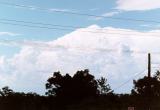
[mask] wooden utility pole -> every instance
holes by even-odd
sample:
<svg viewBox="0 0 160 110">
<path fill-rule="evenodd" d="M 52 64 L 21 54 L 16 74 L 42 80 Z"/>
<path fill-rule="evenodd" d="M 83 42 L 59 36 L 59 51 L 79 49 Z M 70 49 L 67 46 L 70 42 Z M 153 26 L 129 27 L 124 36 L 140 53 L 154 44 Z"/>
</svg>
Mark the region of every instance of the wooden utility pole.
<svg viewBox="0 0 160 110">
<path fill-rule="evenodd" d="M 148 53 L 148 80 L 149 78 L 148 83 L 149 88 L 148 91 L 148 110 L 151 110 L 150 105 L 151 107 L 150 103 L 151 99 L 150 95 L 151 91 L 150 79 L 151 77 L 151 55 L 152 54 Z"/>
<path fill-rule="evenodd" d="M 148 76 L 150 79 L 151 75 L 151 55 L 152 54 L 148 53 Z"/>
</svg>

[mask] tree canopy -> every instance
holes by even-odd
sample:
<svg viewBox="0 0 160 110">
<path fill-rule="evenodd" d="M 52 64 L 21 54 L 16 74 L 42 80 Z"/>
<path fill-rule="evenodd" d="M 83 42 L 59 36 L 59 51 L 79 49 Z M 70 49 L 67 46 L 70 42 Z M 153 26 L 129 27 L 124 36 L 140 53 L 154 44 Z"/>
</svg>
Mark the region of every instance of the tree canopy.
<svg viewBox="0 0 160 110">
<path fill-rule="evenodd" d="M 49 90 L 45 93 L 48 95 L 55 95 L 56 97 L 71 98 L 82 99 L 88 97 L 96 96 L 98 93 L 98 87 L 97 82 L 94 77 L 93 75 L 89 74 L 89 70 L 86 69 L 86 70 L 77 71 L 72 77 L 68 74 L 64 75 L 64 76 L 59 73 L 61 72 L 54 72 L 53 76 L 48 79 L 46 85 L 46 89 Z"/>
<path fill-rule="evenodd" d="M 16 92 L 11 89 L 7 86 L 2 88 L 0 91 L 0 109 L 5 110 L 60 110 L 76 110 L 74 109 L 83 110 L 97 110 L 99 109 L 104 110 L 108 109 L 109 110 L 114 110 L 119 109 L 124 110 L 131 106 L 136 108 L 136 110 L 145 110 L 149 108 L 151 108 L 151 110 L 159 110 L 160 108 L 159 101 L 160 103 L 160 73 L 158 70 L 156 73 L 153 77 L 144 77 L 140 79 L 136 80 L 134 80 L 134 87 L 132 91 L 132 94 L 120 94 L 112 93 L 112 91 L 109 85 L 106 78 L 102 77 L 98 79 L 94 79 L 96 78 L 88 72 L 90 71 L 86 69 L 86 70 L 77 71 L 72 77 L 68 74 L 63 75 L 59 72 L 54 72 L 52 76 L 48 78 L 46 85 L 47 93 L 46 91 L 47 96 L 42 96 L 37 94 L 33 92 L 26 93 Z M 148 94 L 153 97 L 147 97 Z"/>
<path fill-rule="evenodd" d="M 110 87 L 108 83 L 107 85 L 107 79 L 103 77 L 99 78 L 101 79 L 97 79 L 98 87 L 98 91 L 99 89 L 100 94 L 108 94 L 106 93 L 110 92 L 111 88 Z M 112 92 L 112 91 L 111 90 L 111 92 Z"/>
<path fill-rule="evenodd" d="M 152 77 L 146 77 L 146 76 L 142 78 L 137 80 L 138 81 L 134 80 L 133 83 L 134 81 L 134 88 L 132 90 L 132 94 L 135 94 L 145 96 L 149 96 L 147 95 L 154 96 L 160 96 L 160 82 L 159 77 L 160 73 L 158 70 L 155 75 Z"/>
</svg>

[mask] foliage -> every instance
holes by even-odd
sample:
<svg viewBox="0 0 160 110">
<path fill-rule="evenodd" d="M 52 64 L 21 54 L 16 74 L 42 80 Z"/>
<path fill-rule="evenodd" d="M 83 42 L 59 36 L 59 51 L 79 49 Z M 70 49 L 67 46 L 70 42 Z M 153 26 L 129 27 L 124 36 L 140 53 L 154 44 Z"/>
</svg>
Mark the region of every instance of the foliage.
<svg viewBox="0 0 160 110">
<path fill-rule="evenodd" d="M 101 79 L 97 79 L 98 87 L 98 91 L 99 89 L 100 94 L 108 94 L 106 93 L 110 92 L 111 88 L 110 87 L 108 83 L 107 85 L 107 79 L 103 77 L 99 78 Z"/>
<path fill-rule="evenodd" d="M 158 70 L 156 73 L 153 77 L 150 78 L 146 77 L 139 79 L 136 81 L 134 81 L 134 87 L 132 91 L 132 94 L 116 94 L 111 92 L 109 84 L 107 84 L 107 79 L 103 77 L 99 79 L 95 80 L 94 76 L 90 74 L 88 70 L 84 70 L 82 71 L 78 71 L 72 76 L 68 75 L 70 74 L 63 75 L 59 72 L 54 72 L 53 76 L 48 79 L 47 82 L 46 86 L 47 92 L 47 96 L 42 96 L 35 93 L 34 92 L 26 93 L 15 92 L 7 86 L 2 88 L 0 91 L 0 110 L 76 110 L 112 110 L 126 110 L 129 106 L 134 107 L 138 110 L 144 110 L 148 109 L 148 106 L 150 106 L 151 110 L 159 110 L 160 108 L 160 103 L 159 105 L 160 99 L 160 86 L 160 82 L 159 77 L 160 73 Z M 152 100 L 148 100 L 147 96 L 148 94 L 152 95 Z"/>
<path fill-rule="evenodd" d="M 160 71 L 157 71 L 154 76 L 159 82 L 160 80 Z"/>
<path fill-rule="evenodd" d="M 8 96 L 14 94 L 13 90 L 11 89 L 7 86 L 6 86 L 1 89 L 3 90 L 0 90 L 0 95 L 3 96 Z"/>
<path fill-rule="evenodd" d="M 159 76 L 159 72 L 158 72 L 153 76 L 155 77 L 147 77 L 145 76 L 144 78 L 140 79 L 136 80 L 138 81 L 134 80 L 134 89 L 132 89 L 132 94 L 135 94 L 145 96 L 149 96 L 147 95 L 152 96 L 160 96 L 160 83 Z"/>
<path fill-rule="evenodd" d="M 74 76 L 72 77 L 68 74 L 67 74 L 63 76 L 59 73 L 61 72 L 54 72 L 53 76 L 48 79 L 46 85 L 46 89 L 48 90 L 46 94 L 49 95 L 53 95 L 57 97 L 67 99 L 65 98 L 74 99 L 81 99 L 89 97 L 96 96 L 98 92 L 97 86 L 98 87 L 96 80 L 95 80 L 93 75 L 89 74 L 89 71 L 87 69 L 83 71 L 77 71 L 76 74 L 72 75 Z"/>
</svg>

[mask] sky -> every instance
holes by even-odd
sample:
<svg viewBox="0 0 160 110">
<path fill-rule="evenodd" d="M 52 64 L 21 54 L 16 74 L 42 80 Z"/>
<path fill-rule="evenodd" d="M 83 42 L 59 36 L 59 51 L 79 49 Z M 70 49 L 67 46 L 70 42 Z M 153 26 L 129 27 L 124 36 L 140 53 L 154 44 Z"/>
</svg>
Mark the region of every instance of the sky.
<svg viewBox="0 0 160 110">
<path fill-rule="evenodd" d="M 80 0 L 78 1 L 72 0 L 8 0 L 0 0 L 0 87 L 8 86 L 15 91 L 24 92 L 36 92 L 40 94 L 45 94 L 45 84 L 48 77 L 52 76 L 52 73 L 56 71 L 61 71 L 62 74 L 69 73 L 72 75 L 78 70 L 89 69 L 91 74 L 98 78 L 102 76 L 106 77 L 112 89 L 117 93 L 129 93 L 133 86 L 133 79 L 137 79 L 142 77 L 147 74 L 147 53 L 151 52 L 152 58 L 152 75 L 159 69 L 160 59 L 160 45 L 159 40 L 160 42 L 160 1 L 158 0 L 112 0 Z"/>
</svg>

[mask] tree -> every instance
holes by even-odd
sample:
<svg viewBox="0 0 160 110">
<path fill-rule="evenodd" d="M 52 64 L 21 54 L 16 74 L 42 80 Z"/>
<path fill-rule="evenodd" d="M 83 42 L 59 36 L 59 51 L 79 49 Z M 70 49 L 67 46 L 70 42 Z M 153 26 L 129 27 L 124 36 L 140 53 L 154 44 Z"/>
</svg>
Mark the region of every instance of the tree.
<svg viewBox="0 0 160 110">
<path fill-rule="evenodd" d="M 155 75 L 153 76 L 158 79 L 159 82 L 160 80 L 160 71 L 157 71 Z"/>
<path fill-rule="evenodd" d="M 4 97 L 5 96 L 13 95 L 14 93 L 12 89 L 11 89 L 7 86 L 6 86 L 1 89 L 3 90 L 0 90 L 0 95 Z"/>
<path fill-rule="evenodd" d="M 136 80 L 138 81 L 134 80 L 133 83 L 134 81 L 134 88 L 132 90 L 132 94 L 135 94 L 145 96 L 149 96 L 147 95 L 154 96 L 160 96 L 160 83 L 159 76 L 159 72 L 158 72 L 153 76 L 155 77 L 147 77 L 145 76 L 144 78 L 140 79 Z"/>
<path fill-rule="evenodd" d="M 59 98 L 68 99 L 75 99 L 79 100 L 84 98 L 96 96 L 98 92 L 96 91 L 98 91 L 97 87 L 98 87 L 96 80 L 95 80 L 93 75 L 89 74 L 89 70 L 86 69 L 86 70 L 77 71 L 76 74 L 72 75 L 74 76 L 72 77 L 68 74 L 67 74 L 63 76 L 59 73 L 61 72 L 54 72 L 53 76 L 48 79 L 46 85 L 46 89 L 49 90 L 45 93 L 48 95 L 52 95 L 55 96 Z"/>
<path fill-rule="evenodd" d="M 107 79 L 103 77 L 99 78 L 101 79 L 97 79 L 98 87 L 98 91 L 99 89 L 100 94 L 107 94 L 111 89 L 109 85 L 108 83 L 107 85 Z"/>
<path fill-rule="evenodd" d="M 63 76 L 59 73 L 61 72 L 54 72 L 53 76 L 48 79 L 46 84 L 46 88 L 48 91 L 47 90 L 46 95 L 50 95 L 49 96 L 53 95 L 57 95 L 58 93 L 58 88 L 59 90 L 62 85 L 62 80 Z"/>
</svg>

